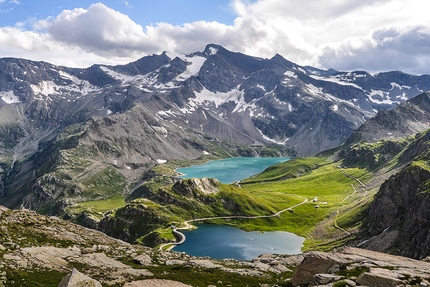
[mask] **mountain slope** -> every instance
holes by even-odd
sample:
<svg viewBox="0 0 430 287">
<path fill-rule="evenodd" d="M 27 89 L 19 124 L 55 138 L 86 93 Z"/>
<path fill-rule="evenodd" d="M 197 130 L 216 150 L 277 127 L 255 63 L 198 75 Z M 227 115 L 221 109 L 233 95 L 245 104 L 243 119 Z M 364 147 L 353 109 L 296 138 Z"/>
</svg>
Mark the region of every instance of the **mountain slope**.
<svg viewBox="0 0 430 287">
<path fill-rule="evenodd" d="M 430 255 L 430 245 L 429 230 L 430 216 L 429 209 L 430 167 L 429 163 L 430 157 L 430 130 L 417 136 L 417 138 L 403 153 L 401 159 L 412 158 L 412 161 L 407 164 L 401 171 L 392 176 L 382 184 L 369 209 L 365 224 L 363 228 L 363 234 L 367 239 L 360 243 L 362 247 L 396 254 L 418 259 L 424 258 Z"/>
<path fill-rule="evenodd" d="M 165 53 L 145 57 L 129 64 L 117 66 L 95 65 L 86 69 L 75 69 L 19 59 L 5 58 L 0 60 L 0 163 L 1 171 L 0 202 L 11 207 L 26 206 L 55 213 L 69 204 L 67 199 L 82 200 L 123 195 L 141 180 L 141 175 L 159 161 L 192 158 L 209 153 L 218 157 L 263 154 L 258 148 L 263 147 L 265 155 L 309 155 L 341 144 L 358 127 L 379 110 L 393 107 L 421 91 L 430 90 L 430 76 L 416 76 L 393 72 L 374 75 L 364 72 L 350 72 L 324 71 L 308 67 L 302 67 L 277 55 L 270 59 L 257 58 L 229 51 L 218 45 L 210 44 L 203 51 L 184 55 L 172 55 Z M 106 174 L 111 174 L 115 184 L 105 179 Z M 52 208 L 52 200 L 59 204 Z M 112 188 L 107 190 L 102 183 Z"/>
</svg>

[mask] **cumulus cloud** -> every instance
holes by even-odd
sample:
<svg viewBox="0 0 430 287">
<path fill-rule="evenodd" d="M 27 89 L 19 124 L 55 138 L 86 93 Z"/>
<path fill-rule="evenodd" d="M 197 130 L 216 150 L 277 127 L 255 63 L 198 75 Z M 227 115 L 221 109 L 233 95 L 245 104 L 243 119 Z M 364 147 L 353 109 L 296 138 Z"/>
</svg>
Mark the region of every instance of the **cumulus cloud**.
<svg viewBox="0 0 430 287">
<path fill-rule="evenodd" d="M 268 30 L 275 31 L 273 39 L 275 43 L 283 43 L 283 45 L 273 45 L 279 53 L 300 64 L 308 64 L 320 67 L 351 70 L 356 69 L 364 69 L 372 71 L 379 71 L 389 69 L 402 69 L 408 72 L 417 73 L 430 72 L 426 68 L 428 61 L 428 30 L 430 26 L 426 8 L 430 8 L 430 3 L 425 4 L 418 0 L 403 1 L 397 0 L 367 0 L 361 1 L 333 0 L 321 1 L 315 0 L 303 1 L 299 4 L 292 0 L 258 0 L 252 3 L 248 3 L 242 0 L 235 0 L 232 5 L 240 17 L 246 17 L 252 15 L 260 21 Z M 276 27 L 284 28 L 277 31 Z"/>
<path fill-rule="evenodd" d="M 423 26 L 416 26 L 412 27 L 394 28 L 376 30 L 367 37 L 363 37 L 360 39 L 352 39 L 331 47 L 326 47 L 321 57 L 321 61 L 324 66 L 334 66 L 344 70 L 361 69 L 375 71 L 399 70 L 419 73 L 427 70 L 430 65 L 430 28 Z"/>
<path fill-rule="evenodd" d="M 139 50 L 143 52 L 157 50 L 158 48 L 156 44 L 149 40 L 142 27 L 134 22 L 127 16 L 107 7 L 101 3 L 91 5 L 88 9 L 65 10 L 47 25 L 47 31 L 52 35 L 53 39 L 65 43 L 76 45 L 92 52 L 101 53 L 109 52 L 121 55 L 125 55 L 133 51 Z"/>
<path fill-rule="evenodd" d="M 269 58 L 277 53 L 298 64 L 343 70 L 363 69 L 373 72 L 388 70 L 401 70 L 412 73 L 428 73 L 430 38 L 430 24 L 427 13 L 430 4 L 423 4 L 421 0 L 366 0 L 360 1 L 338 0 L 311 0 L 299 2 L 292 0 L 231 0 L 231 7 L 237 16 L 232 25 L 215 22 L 200 21 L 178 25 L 159 23 L 143 27 L 134 22 L 127 16 L 100 3 L 96 3 L 85 9 L 65 10 L 55 17 L 42 20 L 33 25 L 33 31 L 25 31 L 22 27 L 8 28 L 0 28 L 0 51 L 35 53 L 30 58 L 38 57 L 59 64 L 89 65 L 93 63 L 125 63 L 146 55 L 165 51 L 175 53 L 185 53 L 201 51 L 208 42 L 220 44 L 231 50 L 257 56 Z"/>
</svg>

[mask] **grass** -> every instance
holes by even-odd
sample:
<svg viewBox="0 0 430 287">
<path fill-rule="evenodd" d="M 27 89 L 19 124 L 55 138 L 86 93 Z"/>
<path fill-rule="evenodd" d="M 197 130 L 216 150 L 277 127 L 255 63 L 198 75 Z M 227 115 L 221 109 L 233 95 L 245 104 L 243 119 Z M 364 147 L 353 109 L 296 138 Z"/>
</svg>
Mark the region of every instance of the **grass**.
<svg viewBox="0 0 430 287">
<path fill-rule="evenodd" d="M 340 162 L 332 162 L 323 157 L 295 159 L 270 167 L 260 174 L 240 183 L 241 186 L 220 184 L 218 193 L 209 195 L 193 189 L 187 196 L 181 196 L 174 191 L 168 181 L 158 179 L 165 177 L 164 171 L 170 172 L 174 166 L 181 166 L 178 162 L 157 166 L 154 171 L 160 176 L 153 180 L 145 183 L 146 194 L 152 200 L 139 198 L 126 203 L 122 197 L 117 196 L 107 199 L 76 204 L 69 208 L 68 212 L 76 214 L 86 211 L 101 218 L 106 211 L 117 210 L 109 216 L 118 217 L 118 221 L 124 221 L 137 237 L 141 238 L 145 236 L 144 232 L 157 232 L 158 238 L 173 239 L 170 228 L 156 225 L 157 220 L 164 223 L 175 221 L 182 222 L 194 218 L 213 217 L 231 215 L 254 216 L 263 216 L 272 215 L 279 211 L 295 207 L 275 217 L 254 219 L 245 219 L 219 220 L 215 223 L 234 225 L 245 230 L 274 231 L 279 230 L 291 232 L 307 238 L 305 242 L 305 248 L 319 246 L 325 249 L 338 243 L 311 237 L 317 226 L 326 222 L 327 227 L 323 234 L 329 238 L 334 237 L 339 231 L 333 227 L 337 225 L 344 229 L 356 229 L 363 218 L 366 207 L 362 208 L 368 198 L 361 200 L 359 206 L 355 207 L 354 202 L 363 198 L 362 193 L 351 197 L 354 191 L 351 185 L 360 186 L 352 176 L 366 182 L 372 174 L 364 168 L 346 168 L 342 170 L 352 177 L 345 176 L 339 169 Z M 125 218 L 121 211 L 123 207 L 127 206 L 154 218 L 154 222 L 139 222 L 131 217 Z M 334 213 L 340 213 L 333 223 Z"/>
<path fill-rule="evenodd" d="M 244 180 L 240 183 L 245 184 L 263 182 L 280 180 L 292 178 L 297 178 L 303 175 L 308 173 L 313 170 L 328 163 L 325 158 L 299 158 L 293 159 L 287 162 L 282 163 L 271 166 L 261 173 Z"/>
<path fill-rule="evenodd" d="M 148 270 L 154 273 L 154 278 L 179 281 L 185 284 L 189 284 L 193 286 L 207 286 L 211 285 L 220 286 L 233 286 L 238 287 L 257 286 L 261 286 L 264 284 L 268 284 L 272 285 L 286 279 L 291 277 L 291 273 L 286 273 L 278 275 L 274 274 L 270 277 L 266 276 L 249 276 L 226 272 L 218 268 L 206 269 L 184 266 L 162 266 L 158 267 L 148 267 Z"/>
<path fill-rule="evenodd" d="M 35 270 L 21 270 L 9 269 L 5 271 L 8 279 L 5 286 L 12 287 L 32 286 L 33 287 L 57 287 L 62 279 L 67 274 L 58 271 L 52 270 L 45 270 L 41 269 Z"/>
<path fill-rule="evenodd" d="M 355 192 L 351 185 L 354 185 L 357 191 L 360 186 L 356 180 L 341 173 L 338 167 L 340 163 L 327 161 L 320 158 L 310 158 L 306 159 L 288 162 L 278 165 L 282 171 L 267 170 L 258 176 L 261 181 L 255 180 L 257 176 L 251 179 L 252 183 L 241 185 L 244 190 L 273 210 L 281 210 L 302 202 L 307 198 L 307 202 L 296 207 L 291 211 L 284 212 L 277 218 L 264 219 L 236 222 L 237 226 L 244 229 L 269 231 L 274 230 L 282 230 L 294 233 L 305 238 L 303 250 L 315 249 L 324 250 L 329 250 L 342 245 L 352 238 L 343 231 L 336 229 L 335 225 L 340 226 L 342 230 L 356 231 L 363 219 L 367 210 L 367 204 L 371 199 L 371 193 Z M 372 174 L 364 168 L 345 168 L 344 171 L 349 175 L 365 182 L 371 178 Z M 274 177 L 284 177 L 292 172 L 303 171 L 299 177 L 288 177 L 287 179 L 272 181 Z"/>
<path fill-rule="evenodd" d="M 107 211 L 119 208 L 125 205 L 125 201 L 123 197 L 115 197 L 111 198 L 100 200 L 77 203 L 67 208 L 67 212 L 74 214 L 79 214 L 85 211 L 92 213 L 92 214 L 103 213 L 107 212 Z"/>
</svg>

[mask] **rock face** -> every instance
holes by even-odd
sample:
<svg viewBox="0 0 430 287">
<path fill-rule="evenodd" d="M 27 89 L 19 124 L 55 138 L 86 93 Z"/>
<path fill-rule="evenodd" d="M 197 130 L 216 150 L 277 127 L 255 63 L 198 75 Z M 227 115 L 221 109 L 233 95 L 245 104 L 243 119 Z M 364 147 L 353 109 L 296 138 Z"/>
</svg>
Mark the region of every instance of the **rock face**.
<svg viewBox="0 0 430 287">
<path fill-rule="evenodd" d="M 428 235 L 430 228 L 430 217 L 429 194 L 430 172 L 428 164 L 430 132 L 417 134 L 411 143 L 401 154 L 398 160 L 399 172 L 393 175 L 381 185 L 368 211 L 367 217 L 363 225 L 360 237 L 359 246 L 374 250 L 392 253 L 417 259 L 421 259 L 430 255 L 430 239 Z"/>
<path fill-rule="evenodd" d="M 365 229 L 371 239 L 363 243 L 362 246 L 371 249 L 388 252 L 418 259 L 424 258 L 430 255 L 430 240 L 429 236 L 430 216 L 430 195 L 428 192 L 428 183 L 430 179 L 430 171 L 414 164 L 407 167 L 399 173 L 387 180 L 380 188 L 369 210 L 369 214 L 366 222 Z"/>
<path fill-rule="evenodd" d="M 353 132 L 350 137 L 346 140 L 346 145 L 359 142 L 367 142 L 371 143 L 385 139 L 400 139 L 410 135 L 418 133 L 430 128 L 430 93 L 427 92 L 419 95 L 399 105 L 395 108 L 391 110 L 380 110 L 377 115 L 369 120 Z"/>
</svg>

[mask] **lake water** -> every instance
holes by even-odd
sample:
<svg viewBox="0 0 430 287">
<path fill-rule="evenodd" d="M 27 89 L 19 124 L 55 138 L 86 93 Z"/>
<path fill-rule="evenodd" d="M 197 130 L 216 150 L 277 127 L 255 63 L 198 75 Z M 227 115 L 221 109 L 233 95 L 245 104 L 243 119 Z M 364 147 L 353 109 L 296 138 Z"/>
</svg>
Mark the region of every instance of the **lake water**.
<svg viewBox="0 0 430 287">
<path fill-rule="evenodd" d="M 301 252 L 301 248 L 305 239 L 289 232 L 274 231 L 276 232 L 262 232 L 254 231 L 249 233 L 237 228 L 229 226 L 204 224 L 200 224 L 196 230 L 186 231 L 182 231 L 186 237 L 186 241 L 181 245 L 176 246 L 173 250 L 186 253 L 195 256 L 203 257 L 208 256 L 212 258 L 219 259 L 232 258 L 238 260 L 251 260 L 264 253 L 275 254 L 297 254 Z"/>
<path fill-rule="evenodd" d="M 223 183 L 230 183 L 250 177 L 263 171 L 268 167 L 275 164 L 290 160 L 290 158 L 267 158 L 245 157 L 241 157 L 239 158 L 233 158 L 211 161 L 201 165 L 177 169 L 177 171 L 183 174 L 182 178 L 200 178 L 207 177 L 216 178 Z"/>
</svg>

